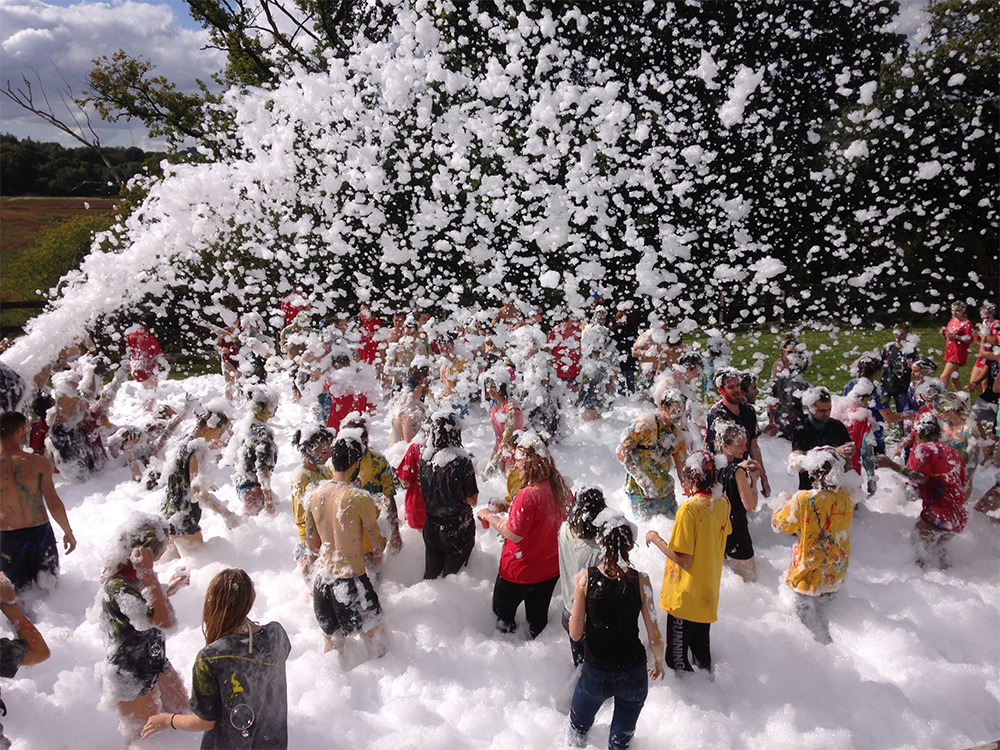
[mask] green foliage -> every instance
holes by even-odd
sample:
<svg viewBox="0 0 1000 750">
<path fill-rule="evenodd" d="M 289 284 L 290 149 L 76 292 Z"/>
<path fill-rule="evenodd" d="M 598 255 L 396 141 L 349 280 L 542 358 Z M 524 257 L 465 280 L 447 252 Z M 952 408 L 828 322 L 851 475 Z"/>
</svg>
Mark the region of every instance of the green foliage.
<svg viewBox="0 0 1000 750">
<path fill-rule="evenodd" d="M 26 250 L 19 255 L 12 264 L 4 264 L 5 286 L 16 293 L 18 300 L 47 299 L 49 290 L 55 288 L 62 277 L 70 270 L 77 268 L 90 251 L 94 235 L 109 229 L 115 219 L 113 215 L 105 213 L 71 218 L 44 230 L 37 235 Z"/>
<path fill-rule="evenodd" d="M 88 77 L 90 91 L 77 101 L 82 107 L 92 103 L 104 121 L 115 122 L 122 118 L 126 120 L 137 119 L 145 123 L 151 137 L 165 136 L 174 148 L 186 138 L 204 139 L 209 127 L 218 128 L 209 115 L 210 106 L 219 102 L 221 97 L 211 93 L 203 82 L 198 81 L 200 93 L 196 95 L 187 95 L 176 91 L 176 87 L 164 77 L 150 75 L 156 66 L 141 57 L 131 58 L 122 49 L 109 59 L 105 55 L 93 61 L 95 65 Z"/>
<path fill-rule="evenodd" d="M 994 291 L 999 287 L 997 249 L 1000 244 L 1000 204 L 997 179 L 1000 147 L 1000 6 L 994 0 L 948 0 L 929 2 L 930 33 L 921 46 L 885 63 L 870 104 L 848 110 L 831 140 L 835 156 L 829 161 L 843 178 L 843 225 L 860 244 L 867 244 L 896 280 L 902 304 L 913 298 L 947 309 L 947 297 L 979 299 L 983 288 Z"/>
<path fill-rule="evenodd" d="M 22 140 L 4 133 L 0 138 L 0 195 L 9 196 L 27 195 L 92 197 L 117 195 L 119 191 L 108 168 L 93 150 L 86 148 L 66 148 L 56 143 L 41 143 L 30 139 Z M 105 154 L 126 181 L 137 174 L 159 174 L 159 160 L 165 154 L 146 152 L 134 147 L 115 147 L 104 149 Z"/>
</svg>

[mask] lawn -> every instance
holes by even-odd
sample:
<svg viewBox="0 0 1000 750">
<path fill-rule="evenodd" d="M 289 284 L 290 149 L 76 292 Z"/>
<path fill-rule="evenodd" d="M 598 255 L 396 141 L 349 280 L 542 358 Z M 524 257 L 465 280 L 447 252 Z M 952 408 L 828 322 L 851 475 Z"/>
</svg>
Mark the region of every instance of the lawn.
<svg viewBox="0 0 1000 750">
<path fill-rule="evenodd" d="M 4 265 L 11 263 L 20 256 L 39 232 L 61 221 L 91 212 L 104 212 L 111 211 L 119 199 L 104 198 L 42 197 L 0 197 L 0 254 Z M 3 299 L 8 299 L 6 286 L 0 281 L 0 286 L 5 292 Z"/>
<path fill-rule="evenodd" d="M 787 326 L 780 328 L 737 332 L 730 342 L 733 365 L 742 369 L 748 369 L 760 361 L 762 383 L 769 378 L 772 364 L 778 356 L 781 341 L 787 332 L 795 332 L 800 342 L 805 343 L 813 356 L 812 364 L 805 374 L 806 380 L 815 385 L 824 385 L 838 394 L 851 377 L 849 368 L 862 352 L 878 350 L 893 339 L 891 328 L 839 328 L 832 326 L 825 329 L 807 326 L 799 327 Z M 936 325 L 924 323 L 913 327 L 913 333 L 920 337 L 919 350 L 939 363 L 938 375 L 941 370 L 944 341 L 939 331 L 948 321 L 943 319 Z M 967 384 L 974 357 L 970 355 L 969 362 L 960 371 L 960 383 Z M 694 342 L 703 344 L 704 336 L 695 338 Z M 974 314 L 973 324 L 978 324 L 978 317 Z"/>
</svg>

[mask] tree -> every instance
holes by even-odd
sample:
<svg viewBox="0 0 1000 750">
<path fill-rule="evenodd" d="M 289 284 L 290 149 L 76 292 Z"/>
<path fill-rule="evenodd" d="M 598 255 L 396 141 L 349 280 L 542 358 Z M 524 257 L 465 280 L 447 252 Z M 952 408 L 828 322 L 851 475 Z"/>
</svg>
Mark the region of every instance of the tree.
<svg viewBox="0 0 1000 750">
<path fill-rule="evenodd" d="M 124 184 L 123 179 L 109 159 L 94 128 L 89 114 L 85 107 L 75 100 L 71 89 L 68 85 L 58 91 L 59 99 L 73 124 L 63 121 L 56 112 L 39 80 L 37 100 L 34 86 L 27 77 L 22 77 L 22 87 L 14 88 L 8 79 L 4 89 L 0 89 L 0 93 L 19 106 L 36 115 L 81 143 L 100 157 L 119 186 Z M 70 106 L 71 100 L 75 106 Z"/>
<path fill-rule="evenodd" d="M 151 137 L 165 136 L 175 148 L 187 137 L 202 141 L 213 131 L 222 130 L 222 123 L 212 121 L 215 110 L 210 113 L 211 106 L 219 103 L 221 97 L 210 92 L 206 84 L 198 80 L 199 94 L 187 95 L 176 91 L 176 86 L 161 76 L 150 76 L 155 66 L 141 57 L 132 59 L 121 49 L 109 59 L 105 56 L 96 59 L 88 78 L 90 90 L 75 102 L 82 108 L 92 104 L 103 120 L 116 123 L 121 117 L 127 120 L 137 119 L 145 124 Z"/>
<path fill-rule="evenodd" d="M 831 162 L 839 172 L 843 189 L 852 199 L 845 203 L 844 227 L 887 259 L 886 270 L 898 289 L 894 309 L 946 308 L 946 296 L 971 299 L 998 287 L 996 249 L 1000 243 L 1000 216 L 998 212 L 998 166 L 1000 107 L 1000 48 L 1000 8 L 988 0 L 946 0 L 929 3 L 930 33 L 920 47 L 886 64 L 868 102 L 847 112 L 836 131 Z"/>
</svg>

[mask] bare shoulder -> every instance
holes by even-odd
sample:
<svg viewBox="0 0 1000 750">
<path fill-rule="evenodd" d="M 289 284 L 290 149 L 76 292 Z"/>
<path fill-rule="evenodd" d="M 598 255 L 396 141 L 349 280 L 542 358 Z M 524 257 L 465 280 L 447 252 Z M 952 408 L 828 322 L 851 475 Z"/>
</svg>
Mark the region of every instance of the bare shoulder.
<svg viewBox="0 0 1000 750">
<path fill-rule="evenodd" d="M 17 471 L 24 475 L 52 473 L 53 469 L 51 462 L 44 456 L 23 451 L 12 455 L 6 455 L 0 458 L 0 463 L 7 465 L 13 470 Z"/>
</svg>

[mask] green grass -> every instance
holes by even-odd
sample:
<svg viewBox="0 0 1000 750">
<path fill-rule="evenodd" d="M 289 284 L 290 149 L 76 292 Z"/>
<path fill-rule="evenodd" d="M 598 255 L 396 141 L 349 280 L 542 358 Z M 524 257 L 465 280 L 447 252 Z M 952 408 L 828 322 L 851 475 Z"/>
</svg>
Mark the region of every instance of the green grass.
<svg viewBox="0 0 1000 750">
<path fill-rule="evenodd" d="M 866 328 L 827 330 L 787 327 L 773 333 L 769 330 L 740 331 L 730 342 L 733 366 L 746 370 L 761 361 L 761 382 L 769 378 L 772 364 L 778 356 L 781 341 L 787 332 L 794 331 L 800 342 L 806 344 L 813 357 L 812 364 L 804 376 L 812 385 L 823 385 L 838 393 L 851 378 L 849 367 L 862 352 L 879 350 L 893 339 L 891 328 Z M 939 330 L 948 321 L 944 320 L 940 324 L 915 326 L 912 332 L 920 337 L 919 350 L 939 363 L 937 374 L 941 372 L 944 342 Z M 961 383 L 967 383 L 975 356 L 970 356 L 967 365 L 960 370 Z M 694 339 L 703 346 L 706 337 L 702 336 Z M 753 359 L 755 351 L 764 356 Z"/>
</svg>

